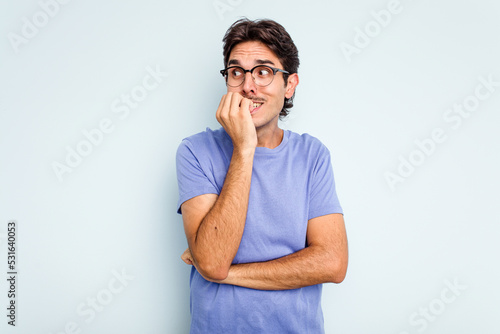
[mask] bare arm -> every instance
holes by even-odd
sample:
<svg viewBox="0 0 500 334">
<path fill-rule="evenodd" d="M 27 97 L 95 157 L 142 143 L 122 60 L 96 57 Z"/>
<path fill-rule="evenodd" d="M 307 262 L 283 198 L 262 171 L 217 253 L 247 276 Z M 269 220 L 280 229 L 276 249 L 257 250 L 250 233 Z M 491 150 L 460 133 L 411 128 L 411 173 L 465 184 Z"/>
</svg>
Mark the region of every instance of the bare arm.
<svg viewBox="0 0 500 334">
<path fill-rule="evenodd" d="M 198 196 L 183 203 L 181 207 L 185 231 L 193 263 L 204 277 L 215 280 L 221 280 L 226 278 L 230 267 L 239 247 L 244 228 L 247 212 L 254 153 L 257 143 L 256 132 L 249 111 L 250 100 L 244 99 L 238 94 L 229 93 L 222 98 L 217 113 L 217 119 L 223 126 L 232 139 L 234 150 L 224 184 L 219 195 L 209 194 Z"/>
<path fill-rule="evenodd" d="M 249 263 L 232 265 L 226 279 L 218 281 L 219 283 L 237 285 L 249 288 L 264 290 L 276 290 L 293 289 L 328 282 L 338 283 L 342 282 L 346 274 L 348 259 L 348 251 L 344 220 L 342 214 L 331 214 L 311 219 L 308 224 L 307 237 L 307 247 L 299 251 L 284 257 L 265 262 Z M 189 254 L 185 253 L 182 258 L 189 264 Z"/>
</svg>

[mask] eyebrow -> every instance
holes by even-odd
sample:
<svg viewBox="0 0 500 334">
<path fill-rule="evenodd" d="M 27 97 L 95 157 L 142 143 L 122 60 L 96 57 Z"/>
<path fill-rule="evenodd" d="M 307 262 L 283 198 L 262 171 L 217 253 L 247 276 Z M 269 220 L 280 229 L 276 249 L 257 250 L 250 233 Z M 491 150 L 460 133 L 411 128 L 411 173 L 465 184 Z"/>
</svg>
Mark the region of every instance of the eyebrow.
<svg viewBox="0 0 500 334">
<path fill-rule="evenodd" d="M 261 65 L 265 64 L 276 65 L 271 60 L 265 59 L 258 59 L 255 61 L 257 65 Z M 230 59 L 228 63 L 228 67 L 232 65 L 236 65 L 241 66 L 241 63 L 236 59 Z"/>
</svg>

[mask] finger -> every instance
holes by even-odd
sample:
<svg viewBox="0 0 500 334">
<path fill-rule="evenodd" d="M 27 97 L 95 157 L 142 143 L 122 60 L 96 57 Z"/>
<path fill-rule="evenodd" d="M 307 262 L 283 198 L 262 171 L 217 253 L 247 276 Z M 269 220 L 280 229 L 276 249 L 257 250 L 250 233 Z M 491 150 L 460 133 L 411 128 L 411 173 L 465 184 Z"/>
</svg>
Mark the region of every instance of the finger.
<svg viewBox="0 0 500 334">
<path fill-rule="evenodd" d="M 221 121 L 221 113 L 223 108 L 225 104 L 225 99 L 226 101 L 227 94 L 226 94 L 224 95 L 223 95 L 219 104 L 218 108 L 216 112 L 216 118 L 220 124 Z"/>
<path fill-rule="evenodd" d="M 253 102 L 249 99 L 245 98 L 243 98 L 241 102 L 241 111 L 250 113 L 250 107 Z"/>
<path fill-rule="evenodd" d="M 231 101 L 233 94 L 232 92 L 228 92 L 225 96 L 225 99 L 221 110 L 219 116 L 222 122 L 221 124 L 224 125 L 224 123 L 228 118 L 229 112 L 231 105 Z"/>
<path fill-rule="evenodd" d="M 243 98 L 243 96 L 238 93 L 233 93 L 231 97 L 231 103 L 229 112 L 235 114 L 233 113 L 238 113 L 240 110 L 240 105 Z"/>
<path fill-rule="evenodd" d="M 189 265 L 193 265 L 193 262 L 191 258 L 187 252 L 184 252 L 181 257 L 181 258 L 185 263 Z"/>
</svg>

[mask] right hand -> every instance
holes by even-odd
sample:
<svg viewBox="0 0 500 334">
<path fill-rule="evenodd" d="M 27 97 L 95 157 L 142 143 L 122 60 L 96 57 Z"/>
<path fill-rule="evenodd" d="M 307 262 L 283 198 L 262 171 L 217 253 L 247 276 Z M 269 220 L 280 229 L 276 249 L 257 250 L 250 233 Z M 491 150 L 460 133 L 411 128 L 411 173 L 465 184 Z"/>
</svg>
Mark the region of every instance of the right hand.
<svg viewBox="0 0 500 334">
<path fill-rule="evenodd" d="M 256 129 L 250 113 L 250 106 L 252 101 L 235 92 L 230 92 L 225 95 L 222 98 L 216 113 L 216 117 L 218 121 L 224 128 L 231 138 L 235 149 L 254 149 L 257 145 L 257 138 Z"/>
</svg>

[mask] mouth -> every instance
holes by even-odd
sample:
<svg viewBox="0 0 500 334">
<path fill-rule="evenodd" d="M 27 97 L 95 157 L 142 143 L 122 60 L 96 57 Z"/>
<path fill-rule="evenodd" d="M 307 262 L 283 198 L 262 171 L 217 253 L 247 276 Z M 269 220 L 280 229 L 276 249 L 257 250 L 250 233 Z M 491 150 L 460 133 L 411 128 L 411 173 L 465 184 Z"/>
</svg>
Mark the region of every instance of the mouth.
<svg viewBox="0 0 500 334">
<path fill-rule="evenodd" d="M 251 104 L 250 105 L 249 110 L 250 108 L 250 113 L 252 114 L 258 111 L 263 104 L 263 102 L 254 102 Z"/>
</svg>

